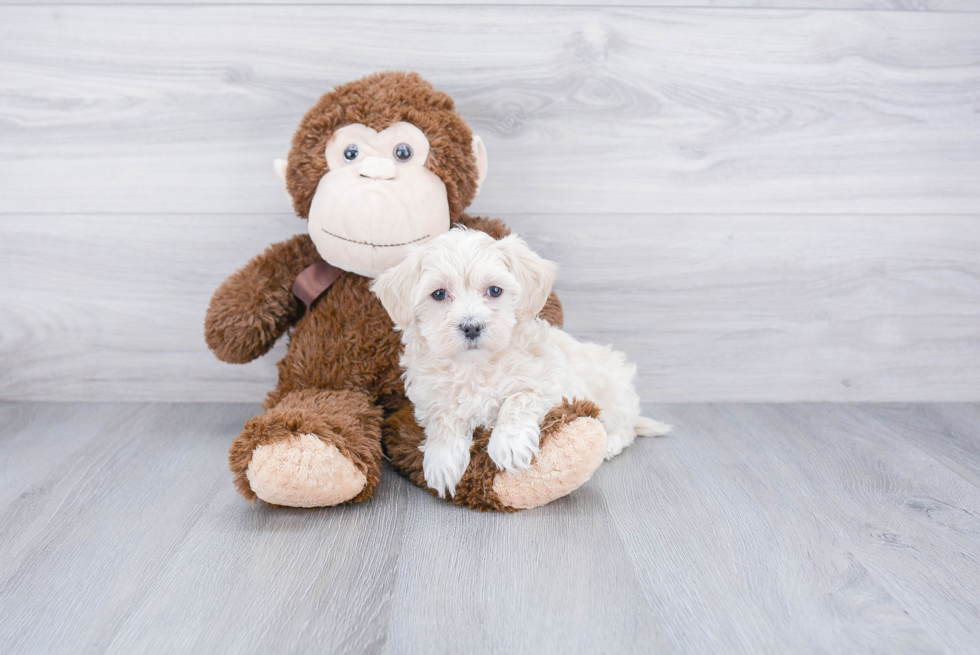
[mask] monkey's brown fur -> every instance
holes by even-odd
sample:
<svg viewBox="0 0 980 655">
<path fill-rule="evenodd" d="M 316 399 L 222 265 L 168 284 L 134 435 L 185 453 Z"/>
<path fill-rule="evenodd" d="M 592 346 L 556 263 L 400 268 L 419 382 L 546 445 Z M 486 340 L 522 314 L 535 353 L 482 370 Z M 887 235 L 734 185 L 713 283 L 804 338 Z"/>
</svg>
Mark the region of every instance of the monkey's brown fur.
<svg viewBox="0 0 980 655">
<path fill-rule="evenodd" d="M 371 498 L 380 478 L 382 444 L 395 467 L 413 482 L 425 488 L 419 444 L 423 438 L 404 393 L 398 364 L 402 346 L 388 314 L 369 288 L 368 278 L 345 272 L 308 310 L 291 292 L 292 283 L 305 268 L 321 259 L 311 239 L 304 234 L 273 245 L 226 280 L 213 295 L 205 323 L 206 342 L 221 360 L 243 364 L 263 354 L 292 326 L 287 355 L 278 363 L 279 381 L 264 402 L 265 413 L 250 420 L 231 447 L 229 459 L 237 488 L 246 499 L 256 500 L 246 473 L 255 448 L 291 438 L 294 434 L 314 434 L 350 460 L 366 476 L 367 486 L 348 503 Z M 287 171 L 287 187 L 299 215 L 306 218 L 318 181 L 327 172 L 323 151 L 334 129 L 357 122 L 381 130 L 398 121 L 408 121 L 423 130 L 432 145 L 426 165 L 446 184 L 452 221 L 500 238 L 510 232 L 500 220 L 466 216 L 462 212 L 476 193 L 477 170 L 471 148 L 472 134 L 446 94 L 436 91 L 416 74 L 382 73 L 342 86 L 324 96 L 303 118 L 292 144 Z M 471 462 L 452 502 L 472 508 L 513 511 L 498 500 L 492 489 L 493 478 L 500 473 L 485 452 L 490 433 L 480 430 L 475 436 Z M 565 422 L 580 416 L 597 416 L 594 404 L 566 402 L 550 412 L 542 433 L 542 443 Z M 540 315 L 554 325 L 562 325 L 561 304 L 553 293 Z"/>
<path fill-rule="evenodd" d="M 452 503 L 481 511 L 492 510 L 511 512 L 518 510 L 501 503 L 493 489 L 494 478 L 500 473 L 487 454 L 487 447 L 491 432 L 478 428 L 474 434 L 470 464 L 456 488 Z M 389 417 L 385 427 L 385 450 L 394 466 L 414 483 L 436 496 L 435 491 L 426 486 L 422 468 L 423 453 L 417 449 L 425 435 L 415 422 L 411 406 L 407 405 Z M 566 398 L 562 405 L 554 408 L 548 413 L 541 427 L 540 444 L 543 448 L 555 432 L 566 423 L 583 416 L 598 418 L 599 410 L 591 401 L 581 400 L 570 402 Z"/>
<path fill-rule="evenodd" d="M 388 72 L 378 73 L 339 87 L 327 94 L 304 116 L 293 139 L 286 175 L 287 190 L 293 200 L 295 211 L 301 217 L 307 217 L 312 199 L 320 180 L 327 171 L 325 148 L 334 131 L 346 125 L 358 123 L 379 131 L 401 121 L 413 124 L 425 134 L 431 144 L 425 167 L 443 180 L 447 187 L 451 221 L 458 221 L 475 196 L 477 188 L 477 167 L 471 148 L 472 131 L 456 110 L 453 98 L 435 89 L 417 73 Z"/>
</svg>

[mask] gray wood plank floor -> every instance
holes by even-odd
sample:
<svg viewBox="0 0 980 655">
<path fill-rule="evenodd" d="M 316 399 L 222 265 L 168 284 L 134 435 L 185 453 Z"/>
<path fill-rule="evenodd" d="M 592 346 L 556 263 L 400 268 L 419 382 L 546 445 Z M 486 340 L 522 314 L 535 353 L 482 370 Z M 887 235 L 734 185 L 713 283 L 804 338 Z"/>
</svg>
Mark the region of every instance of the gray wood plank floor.
<svg viewBox="0 0 980 655">
<path fill-rule="evenodd" d="M 0 639 L 4 653 L 275 652 L 400 653 L 795 652 L 980 653 L 980 405 L 924 405 L 655 405 L 648 413 L 676 424 L 675 435 L 639 441 L 572 496 L 536 510 L 510 515 L 479 514 L 440 503 L 387 470 L 377 496 L 365 504 L 324 510 L 295 510 L 248 505 L 233 492 L 224 458 L 230 441 L 258 406 L 234 404 L 168 404 L 4 403 L 0 405 Z"/>
</svg>

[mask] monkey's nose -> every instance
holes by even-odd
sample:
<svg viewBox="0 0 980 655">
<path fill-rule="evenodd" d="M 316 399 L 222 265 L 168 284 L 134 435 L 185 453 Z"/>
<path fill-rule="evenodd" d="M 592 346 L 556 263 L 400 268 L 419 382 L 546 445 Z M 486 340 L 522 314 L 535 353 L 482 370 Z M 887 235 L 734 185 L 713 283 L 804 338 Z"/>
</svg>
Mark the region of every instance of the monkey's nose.
<svg viewBox="0 0 980 655">
<path fill-rule="evenodd" d="M 479 337 L 483 328 L 483 325 L 473 322 L 467 322 L 459 325 L 459 329 L 467 339 L 474 340 Z"/>
<path fill-rule="evenodd" d="M 396 178 L 396 166 L 394 161 L 388 158 L 376 157 L 366 157 L 360 165 L 358 171 L 360 176 L 375 179 L 382 179 L 389 180 Z"/>
</svg>

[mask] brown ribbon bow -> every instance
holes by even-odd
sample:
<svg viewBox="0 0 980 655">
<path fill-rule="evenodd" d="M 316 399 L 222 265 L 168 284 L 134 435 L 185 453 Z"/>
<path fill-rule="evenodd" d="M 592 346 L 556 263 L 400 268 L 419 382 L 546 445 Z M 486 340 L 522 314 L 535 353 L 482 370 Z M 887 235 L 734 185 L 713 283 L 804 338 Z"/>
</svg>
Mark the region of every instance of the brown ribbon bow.
<svg viewBox="0 0 980 655">
<path fill-rule="evenodd" d="M 297 277 L 292 286 L 293 293 L 302 300 L 309 310 L 315 301 L 326 292 L 329 287 L 343 274 L 343 270 L 331 265 L 325 261 L 321 260 L 303 270 Z"/>
</svg>

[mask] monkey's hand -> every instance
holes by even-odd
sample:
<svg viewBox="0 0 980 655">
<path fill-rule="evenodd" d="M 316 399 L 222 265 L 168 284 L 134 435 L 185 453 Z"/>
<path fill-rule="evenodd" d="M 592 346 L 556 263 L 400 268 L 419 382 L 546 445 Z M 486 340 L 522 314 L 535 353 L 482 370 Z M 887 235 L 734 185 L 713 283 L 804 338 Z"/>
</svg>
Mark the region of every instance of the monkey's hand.
<svg viewBox="0 0 980 655">
<path fill-rule="evenodd" d="M 246 363 L 268 352 L 277 340 L 302 314 L 304 307 L 292 292 L 293 280 L 308 266 L 318 261 L 320 257 L 308 235 L 302 234 L 271 246 L 223 282 L 212 297 L 205 320 L 205 337 L 208 345 L 220 360 L 230 363 Z"/>
</svg>

